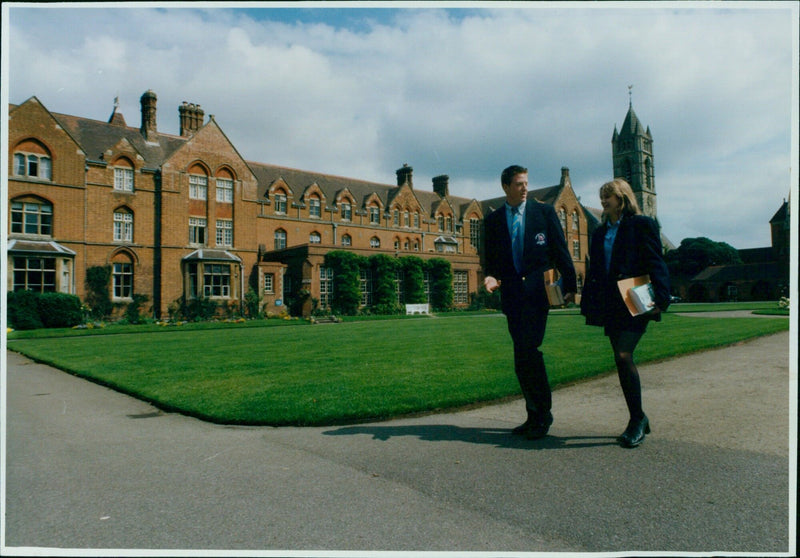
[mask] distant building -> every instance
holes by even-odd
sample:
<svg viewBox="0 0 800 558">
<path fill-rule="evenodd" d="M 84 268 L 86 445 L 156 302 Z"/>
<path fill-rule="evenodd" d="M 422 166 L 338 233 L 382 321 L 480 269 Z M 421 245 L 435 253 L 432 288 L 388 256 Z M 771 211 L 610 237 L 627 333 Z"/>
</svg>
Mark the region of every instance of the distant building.
<svg viewBox="0 0 800 558">
<path fill-rule="evenodd" d="M 770 221 L 772 247 L 738 250 L 743 264 L 710 266 L 703 270 L 689 281 L 688 289 L 684 296 L 690 301 L 707 302 L 776 300 L 783 296 L 788 296 L 789 284 L 790 211 L 788 201 L 784 200 L 782 204 Z"/>
</svg>

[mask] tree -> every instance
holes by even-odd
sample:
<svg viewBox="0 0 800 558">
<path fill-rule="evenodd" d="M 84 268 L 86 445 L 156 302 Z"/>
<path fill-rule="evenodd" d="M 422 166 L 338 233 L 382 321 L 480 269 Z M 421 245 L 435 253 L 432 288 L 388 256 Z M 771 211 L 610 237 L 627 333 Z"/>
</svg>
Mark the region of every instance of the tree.
<svg viewBox="0 0 800 558">
<path fill-rule="evenodd" d="M 349 251 L 331 251 L 325 255 L 325 266 L 333 269 L 333 296 L 331 302 L 331 309 L 334 313 L 346 315 L 357 315 L 361 299 L 360 280 L 360 269 L 366 259 Z"/>
<path fill-rule="evenodd" d="M 453 277 L 452 268 L 450 262 L 443 258 L 433 258 L 427 261 L 427 266 L 431 279 L 431 306 L 434 311 L 444 311 L 449 309 L 453 303 L 453 289 L 452 285 Z"/>
<path fill-rule="evenodd" d="M 708 266 L 720 265 L 741 264 L 742 261 L 737 250 L 725 242 L 716 242 L 704 237 L 688 238 L 683 240 L 678 248 L 667 253 L 665 259 L 671 275 L 691 277 L 697 274 Z"/>
</svg>

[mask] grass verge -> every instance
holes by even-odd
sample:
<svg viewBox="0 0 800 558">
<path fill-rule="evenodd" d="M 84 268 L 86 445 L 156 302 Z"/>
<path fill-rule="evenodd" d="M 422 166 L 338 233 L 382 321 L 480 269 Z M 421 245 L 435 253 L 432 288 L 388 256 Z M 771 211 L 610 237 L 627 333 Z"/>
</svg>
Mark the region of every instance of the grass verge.
<svg viewBox="0 0 800 558">
<path fill-rule="evenodd" d="M 128 335 L 95 335 L 79 337 L 8 339 L 8 348 L 40 361 L 152 403 L 165 410 L 184 413 L 216 423 L 262 425 L 325 425 L 384 419 L 411 413 L 429 412 L 500 399 L 519 393 L 512 363 L 512 348 L 504 317 L 500 313 L 405 320 L 352 322 L 304 327 L 238 327 L 144 332 Z M 642 363 L 721 346 L 789 329 L 789 321 L 783 318 L 691 318 L 667 314 L 661 323 L 652 324 L 637 350 L 637 361 Z M 542 350 L 553 386 L 608 372 L 614 367 L 610 349 L 601 329 L 584 325 L 581 316 L 552 314 Z"/>
</svg>

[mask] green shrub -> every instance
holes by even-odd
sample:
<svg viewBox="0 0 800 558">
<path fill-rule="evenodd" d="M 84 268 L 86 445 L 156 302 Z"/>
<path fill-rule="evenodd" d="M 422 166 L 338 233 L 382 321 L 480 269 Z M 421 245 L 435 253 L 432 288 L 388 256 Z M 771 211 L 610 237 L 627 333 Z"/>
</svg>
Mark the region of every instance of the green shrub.
<svg viewBox="0 0 800 558">
<path fill-rule="evenodd" d="M 53 328 L 72 327 L 83 323 L 83 316 L 80 299 L 74 295 L 64 293 L 50 292 L 37 294 L 37 308 L 40 320 L 45 328 Z"/>
<path fill-rule="evenodd" d="M 405 302 L 409 304 L 420 304 L 428 302 L 424 287 L 424 272 L 425 264 L 423 260 L 416 256 L 405 257 L 400 260 L 404 274 L 403 288 L 404 287 Z"/>
<path fill-rule="evenodd" d="M 372 270 L 373 284 L 373 302 L 371 310 L 376 314 L 394 314 L 400 312 L 400 307 L 397 301 L 397 296 L 395 284 L 397 270 L 399 265 L 398 260 L 390 256 L 383 254 L 377 254 L 369 258 L 369 264 Z"/>
<path fill-rule="evenodd" d="M 142 323 L 141 308 L 142 305 L 149 300 L 149 296 L 142 294 L 134 294 L 132 302 L 127 305 L 125 313 L 125 319 L 131 324 L 137 324 Z"/>
<path fill-rule="evenodd" d="M 360 277 L 360 268 L 365 265 L 366 259 L 349 251 L 332 251 L 325 255 L 325 266 L 333 269 L 333 297 L 331 301 L 331 309 L 335 314 L 350 315 L 357 315 L 361 300 Z"/>
<path fill-rule="evenodd" d="M 434 311 L 444 311 L 450 309 L 453 303 L 453 290 L 452 285 L 453 277 L 452 268 L 450 262 L 443 258 L 434 258 L 427 261 L 427 267 L 430 275 L 431 287 L 431 306 Z"/>
<path fill-rule="evenodd" d="M 30 291 L 16 291 L 7 293 L 7 315 L 8 325 L 14 329 L 21 330 L 39 329 L 43 327 L 43 323 L 39 317 L 37 302 L 38 297 L 37 293 Z"/>
<path fill-rule="evenodd" d="M 215 302 L 207 298 L 196 298 L 189 301 L 182 299 L 180 312 L 184 319 L 191 321 L 196 321 L 207 320 L 215 317 L 218 307 Z"/>
<path fill-rule="evenodd" d="M 109 283 L 111 276 L 111 266 L 94 266 L 88 268 L 86 274 L 86 283 L 88 290 L 86 297 L 86 302 L 90 308 L 90 313 L 93 318 L 100 319 L 111 314 L 113 307 L 110 296 L 109 287 Z"/>
</svg>

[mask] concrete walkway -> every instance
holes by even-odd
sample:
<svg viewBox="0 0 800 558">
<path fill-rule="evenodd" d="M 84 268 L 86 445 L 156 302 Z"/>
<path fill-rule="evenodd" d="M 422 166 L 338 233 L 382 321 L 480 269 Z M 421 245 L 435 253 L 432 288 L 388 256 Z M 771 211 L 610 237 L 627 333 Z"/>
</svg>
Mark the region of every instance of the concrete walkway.
<svg viewBox="0 0 800 558">
<path fill-rule="evenodd" d="M 42 549 L 93 549 L 94 555 L 122 554 L 121 549 L 152 549 L 184 556 L 210 550 L 212 555 L 252 551 L 259 555 L 354 555 L 354 551 L 459 551 L 491 552 L 492 556 L 547 552 L 616 552 L 795 553 L 789 515 L 795 459 L 790 457 L 790 416 L 796 416 L 796 375 L 790 378 L 788 331 L 726 348 L 641 366 L 645 406 L 654 430 L 640 449 L 621 449 L 614 440 L 628 420 L 616 376 L 607 376 L 554 391 L 555 422 L 548 437 L 535 443 L 510 436 L 509 429 L 524 419 L 522 400 L 465 411 L 361 425 L 319 428 L 224 427 L 161 411 L 139 401 L 8 352 L 5 542 L 2 555 Z"/>
</svg>

